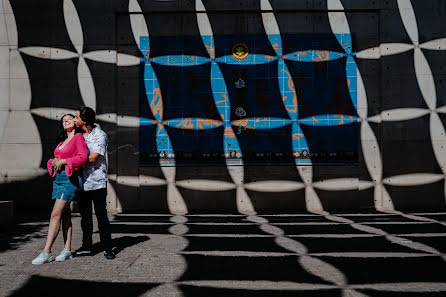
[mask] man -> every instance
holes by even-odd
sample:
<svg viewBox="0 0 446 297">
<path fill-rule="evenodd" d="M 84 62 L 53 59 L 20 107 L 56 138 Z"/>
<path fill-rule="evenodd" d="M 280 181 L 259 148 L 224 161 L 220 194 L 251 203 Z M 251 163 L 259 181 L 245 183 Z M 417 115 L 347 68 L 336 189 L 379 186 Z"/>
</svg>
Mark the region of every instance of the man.
<svg viewBox="0 0 446 297">
<path fill-rule="evenodd" d="M 92 211 L 92 203 L 94 204 L 95 214 L 97 219 L 101 242 L 103 246 L 105 259 L 114 259 L 115 255 L 112 250 L 110 224 L 107 215 L 106 205 L 107 185 L 107 180 L 106 171 L 107 173 L 106 155 L 108 143 L 108 139 L 106 133 L 96 126 L 97 121 L 95 117 L 95 112 L 89 107 L 82 106 L 76 109 L 75 124 L 84 131 L 84 138 L 87 145 L 88 157 L 87 164 L 82 173 L 83 189 L 78 203 L 78 207 L 81 214 L 81 225 L 83 233 L 82 246 L 75 252 L 75 256 L 88 256 L 92 255 L 92 234 L 93 230 Z"/>
</svg>

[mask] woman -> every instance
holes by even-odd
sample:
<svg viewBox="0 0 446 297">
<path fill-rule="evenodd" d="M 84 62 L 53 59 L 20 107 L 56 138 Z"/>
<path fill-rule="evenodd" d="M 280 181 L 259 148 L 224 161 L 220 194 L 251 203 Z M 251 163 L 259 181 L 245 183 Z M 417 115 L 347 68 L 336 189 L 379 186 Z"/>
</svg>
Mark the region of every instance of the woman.
<svg viewBox="0 0 446 297">
<path fill-rule="evenodd" d="M 82 185 L 79 169 L 85 165 L 87 160 L 87 147 L 80 129 L 76 128 L 74 121 L 74 115 L 69 114 L 62 116 L 60 128 L 59 143 L 54 152 L 54 159 L 49 159 L 47 165 L 50 176 L 54 177 L 52 197 L 55 201 L 51 215 L 46 244 L 44 249 L 32 262 L 32 264 L 38 265 L 50 262 L 54 260 L 51 250 L 59 231 L 62 220 L 62 226 L 64 241 L 64 248 L 59 255 L 55 259 L 57 261 L 63 261 L 72 257 L 71 248 L 72 229 L 71 218 L 70 202 L 77 199 Z"/>
</svg>

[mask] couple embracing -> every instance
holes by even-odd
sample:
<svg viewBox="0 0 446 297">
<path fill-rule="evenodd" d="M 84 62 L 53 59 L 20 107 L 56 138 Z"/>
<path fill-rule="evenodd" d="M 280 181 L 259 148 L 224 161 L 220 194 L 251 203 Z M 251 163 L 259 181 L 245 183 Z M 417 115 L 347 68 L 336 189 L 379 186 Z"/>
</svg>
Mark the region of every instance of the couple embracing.
<svg viewBox="0 0 446 297">
<path fill-rule="evenodd" d="M 37 257 L 31 263 L 37 265 L 54 261 L 63 261 L 74 256 L 83 256 L 92 255 L 92 233 L 93 229 L 92 212 L 92 204 L 93 202 L 100 235 L 100 239 L 104 249 L 104 256 L 108 259 L 115 258 L 112 248 L 110 224 L 107 215 L 106 205 L 107 183 L 106 171 L 107 173 L 106 154 L 108 143 L 107 134 L 94 124 L 97 123 L 95 112 L 89 107 L 82 106 L 76 109 L 76 115 L 67 114 L 62 117 L 60 127 L 59 143 L 55 149 L 53 158 L 48 161 L 47 165 L 49 173 L 53 178 L 53 188 L 52 197 L 55 201 L 51 215 L 45 247 Z M 81 214 L 81 226 L 83 233 L 82 246 L 75 252 L 71 251 L 72 228 L 70 204 L 71 201 L 77 201 L 79 210 Z M 57 257 L 53 257 L 51 249 L 58 235 L 61 224 L 64 242 L 64 248 Z"/>
</svg>

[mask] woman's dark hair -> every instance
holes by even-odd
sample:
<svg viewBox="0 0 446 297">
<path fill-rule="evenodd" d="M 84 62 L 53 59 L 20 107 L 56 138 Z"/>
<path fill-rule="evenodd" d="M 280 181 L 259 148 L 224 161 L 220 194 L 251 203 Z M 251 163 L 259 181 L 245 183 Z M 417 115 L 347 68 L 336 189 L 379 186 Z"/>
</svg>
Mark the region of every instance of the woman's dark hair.
<svg viewBox="0 0 446 297">
<path fill-rule="evenodd" d="M 81 106 L 76 109 L 80 112 L 80 118 L 85 122 L 87 126 L 89 125 L 93 127 L 95 126 L 94 124 L 99 122 L 96 119 L 96 115 L 93 109 L 89 107 L 83 106 Z"/>
<path fill-rule="evenodd" d="M 69 116 L 73 118 L 74 120 L 75 116 L 71 114 L 66 114 L 62 116 L 60 121 L 59 132 L 58 139 L 57 137 L 58 142 L 63 142 L 68 137 L 67 133 L 64 128 L 63 125 L 63 120 L 65 116 Z M 75 126 L 75 134 L 84 132 L 79 128 Z"/>
</svg>

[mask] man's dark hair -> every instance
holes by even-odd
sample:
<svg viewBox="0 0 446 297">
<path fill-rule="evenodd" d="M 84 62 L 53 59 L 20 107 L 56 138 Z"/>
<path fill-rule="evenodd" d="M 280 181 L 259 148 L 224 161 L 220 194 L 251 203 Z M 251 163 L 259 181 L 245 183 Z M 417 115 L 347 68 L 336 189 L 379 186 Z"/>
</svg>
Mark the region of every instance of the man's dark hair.
<svg viewBox="0 0 446 297">
<path fill-rule="evenodd" d="M 84 106 L 81 106 L 76 109 L 76 110 L 80 112 L 80 118 L 85 122 L 86 122 L 87 127 L 89 125 L 93 127 L 95 126 L 94 124 L 99 122 L 96 119 L 96 115 L 94 110 L 92 108 Z"/>
</svg>

